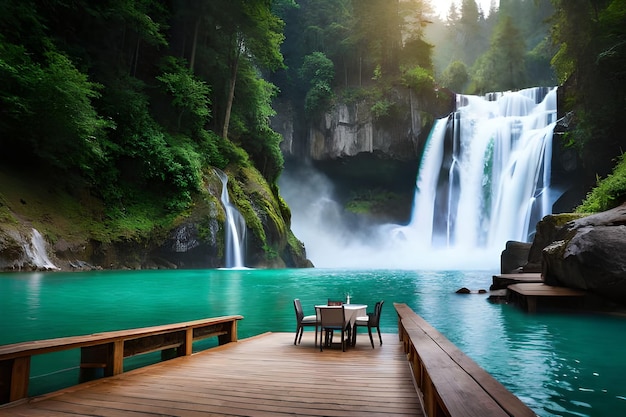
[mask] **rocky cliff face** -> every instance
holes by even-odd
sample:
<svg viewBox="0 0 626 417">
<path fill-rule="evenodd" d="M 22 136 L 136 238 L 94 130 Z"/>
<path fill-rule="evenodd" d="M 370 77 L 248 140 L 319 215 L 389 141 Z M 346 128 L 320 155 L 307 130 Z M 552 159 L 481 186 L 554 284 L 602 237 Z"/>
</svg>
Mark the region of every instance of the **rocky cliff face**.
<svg viewBox="0 0 626 417">
<path fill-rule="evenodd" d="M 361 153 L 385 154 L 385 158 L 400 161 L 414 160 L 419 156 L 424 140 L 427 136 L 435 118 L 444 116 L 453 110 L 453 93 L 445 91 L 440 92 L 439 96 L 427 97 L 419 97 L 407 88 L 398 88 L 392 90 L 385 99 L 385 110 L 376 110 L 376 103 L 365 99 L 349 102 L 338 102 L 328 111 L 316 119 L 303 124 L 293 118 L 299 117 L 286 102 L 278 105 L 278 115 L 273 122 L 273 128 L 283 135 L 282 150 L 285 156 L 311 159 L 315 161 L 332 160 L 355 156 Z"/>
<path fill-rule="evenodd" d="M 306 162 L 330 179 L 335 187 L 337 203 L 344 204 L 354 195 L 382 195 L 393 192 L 395 198 L 389 199 L 386 207 L 380 207 L 374 215 L 381 221 L 405 222 L 409 219 L 419 159 L 425 141 L 435 119 L 449 114 L 454 109 L 454 96 L 452 92 L 444 91 L 420 97 L 405 87 L 397 87 L 388 91 L 383 101 L 388 105 L 383 111 L 376 108 L 377 102 L 366 99 L 338 102 L 324 114 L 312 120 L 293 110 L 294 106 L 286 102 L 276 104 L 277 115 L 272 122 L 272 127 L 284 137 L 281 147 L 288 166 L 301 166 Z"/>
<path fill-rule="evenodd" d="M 206 173 L 206 191 L 197 195 L 190 210 L 172 221 L 169 226 L 134 235 L 118 236 L 114 238 L 99 236 L 78 220 L 71 217 L 81 215 L 58 206 L 52 190 L 48 190 L 48 196 L 40 196 L 46 192 L 33 182 L 30 188 L 21 183 L 14 187 L 7 186 L 11 183 L 10 173 L 0 172 L 3 181 L 0 187 L 0 271 L 45 270 L 53 269 L 70 270 L 109 269 L 206 268 L 224 267 L 224 227 L 225 215 L 220 200 L 222 183 L 215 173 Z M 303 245 L 290 231 L 290 211 L 270 189 L 261 176 L 251 170 L 238 168 L 229 174 L 233 177 L 229 187 L 232 201 L 243 214 L 247 224 L 246 266 L 263 268 L 310 267 Z M 35 232 L 41 232 L 36 245 L 33 237 Z M 42 256 L 49 257 L 49 264 L 42 260 Z"/>
</svg>

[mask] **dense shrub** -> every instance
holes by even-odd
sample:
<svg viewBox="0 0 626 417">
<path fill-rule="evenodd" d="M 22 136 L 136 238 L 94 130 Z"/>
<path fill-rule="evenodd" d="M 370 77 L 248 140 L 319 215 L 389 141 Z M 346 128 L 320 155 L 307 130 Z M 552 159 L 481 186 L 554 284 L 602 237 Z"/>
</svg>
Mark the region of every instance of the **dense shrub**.
<svg viewBox="0 0 626 417">
<path fill-rule="evenodd" d="M 626 201 L 626 158 L 623 153 L 612 174 L 603 179 L 598 181 L 597 187 L 590 192 L 580 206 L 576 208 L 576 212 L 581 213 L 591 213 L 605 211 L 620 205 Z"/>
</svg>

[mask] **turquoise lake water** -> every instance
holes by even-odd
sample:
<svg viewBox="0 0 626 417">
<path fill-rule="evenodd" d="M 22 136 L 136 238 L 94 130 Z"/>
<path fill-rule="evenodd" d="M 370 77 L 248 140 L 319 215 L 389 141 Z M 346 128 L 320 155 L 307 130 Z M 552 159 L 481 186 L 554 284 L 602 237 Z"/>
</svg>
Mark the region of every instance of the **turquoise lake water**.
<svg viewBox="0 0 626 417">
<path fill-rule="evenodd" d="M 406 303 L 526 403 L 540 416 L 626 416 L 626 353 L 626 318 L 575 313 L 546 313 L 529 315 L 510 305 L 489 303 L 486 294 L 455 295 L 457 288 L 488 289 L 494 271 L 476 271 L 338 270 L 317 269 L 262 270 L 109 271 L 77 273 L 0 273 L 0 344 L 170 323 L 223 315 L 240 314 L 245 317 L 239 324 L 239 339 L 269 331 L 295 332 L 294 298 L 301 298 L 306 314 L 313 314 L 313 306 L 332 298 L 343 299 L 349 291 L 354 303 L 366 303 L 372 309 L 376 301 L 385 300 L 381 321 L 382 332 L 397 333 L 397 323 L 393 302 Z M 75 353 L 42 355 L 34 359 L 31 384 L 32 395 L 73 383 L 77 374 Z M 360 336 L 361 343 L 367 343 L 367 336 Z"/>
</svg>

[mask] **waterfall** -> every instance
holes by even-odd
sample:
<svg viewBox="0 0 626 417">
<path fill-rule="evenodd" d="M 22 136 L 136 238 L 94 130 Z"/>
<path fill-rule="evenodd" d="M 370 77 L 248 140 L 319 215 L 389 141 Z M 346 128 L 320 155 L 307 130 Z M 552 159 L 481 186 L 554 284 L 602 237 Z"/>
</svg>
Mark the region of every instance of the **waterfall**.
<svg viewBox="0 0 626 417">
<path fill-rule="evenodd" d="M 215 170 L 222 182 L 221 201 L 224 207 L 226 219 L 225 224 L 225 268 L 240 269 L 245 268 L 244 264 L 246 223 L 244 218 L 234 205 L 230 201 L 227 187 L 228 177 L 225 173 L 215 168 Z"/>
<path fill-rule="evenodd" d="M 307 255 L 317 267 L 388 268 L 435 270 L 496 270 L 500 264 L 500 255 L 508 240 L 529 241 L 539 220 L 550 212 L 556 196 L 550 189 L 552 133 L 556 120 L 556 88 L 532 88 L 514 92 L 494 93 L 484 96 L 458 95 L 456 111 L 448 117 L 436 121 L 425 144 L 416 181 L 411 219 L 407 225 L 389 224 L 377 226 L 354 222 L 353 218 L 341 215 L 340 210 L 330 210 L 334 192 L 331 181 L 307 167 L 300 167 L 301 171 L 281 179 L 281 191 L 292 208 L 292 230 L 306 245 Z"/>
<path fill-rule="evenodd" d="M 551 212 L 550 181 L 552 146 L 552 133 L 556 119 L 556 88 L 530 88 L 522 91 L 490 94 L 484 97 L 461 95 L 457 97 L 457 110 L 448 117 L 436 122 L 426 143 L 416 183 L 413 212 L 410 224 L 395 231 L 422 248 L 442 249 L 449 248 L 474 251 L 481 248 L 497 254 L 502 250 L 508 240 L 527 241 L 531 239 L 537 221 Z"/>
<path fill-rule="evenodd" d="M 50 260 L 47 254 L 45 241 L 42 236 L 37 230 L 33 228 L 32 233 L 30 245 L 24 245 L 25 252 L 28 257 L 37 268 L 47 270 L 55 270 L 59 268 L 54 265 Z"/>
</svg>

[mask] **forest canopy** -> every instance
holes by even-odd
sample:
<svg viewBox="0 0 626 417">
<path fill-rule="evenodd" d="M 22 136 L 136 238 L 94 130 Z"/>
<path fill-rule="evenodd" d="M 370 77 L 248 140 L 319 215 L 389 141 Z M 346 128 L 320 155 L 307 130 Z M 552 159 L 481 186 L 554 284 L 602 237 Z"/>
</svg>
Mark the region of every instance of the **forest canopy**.
<svg viewBox="0 0 626 417">
<path fill-rule="evenodd" d="M 436 97 L 441 90 L 470 93 L 558 84 L 567 86 L 565 110 L 571 114 L 572 129 L 565 140 L 577 149 L 590 170 L 605 176 L 624 145 L 618 122 L 625 109 L 626 0 L 502 0 L 488 11 L 481 10 L 474 0 L 464 0 L 451 7 L 445 20 L 436 17 L 426 0 L 107 0 L 95 2 L 83 0 L 4 0 L 0 6 L 0 162 L 7 165 L 39 167 L 50 171 L 69 184 L 82 184 L 113 208 L 122 209 L 138 199 L 149 199 L 164 212 L 185 210 L 202 181 L 203 170 L 235 164 L 254 165 L 274 188 L 284 164 L 280 148 L 281 136 L 271 128 L 270 121 L 275 114 L 273 104 L 277 96 L 294 104 L 296 122 L 306 125 L 341 101 L 367 100 L 373 116 L 379 120 L 395 117 L 394 88 L 409 88 L 424 97 Z"/>
<path fill-rule="evenodd" d="M 150 0 L 64 1 L 7 0 L 0 3 L 0 132 L 1 159 L 4 164 L 54 170 L 60 179 L 87 186 L 110 206 L 121 207 L 137 199 L 150 197 L 166 211 L 185 209 L 201 182 L 202 169 L 211 166 L 222 168 L 229 164 L 253 163 L 272 185 L 284 164 L 279 148 L 280 136 L 270 128 L 271 102 L 277 91 L 263 76 L 263 72 L 284 66 L 280 46 L 284 39 L 282 20 L 272 12 L 272 2 L 265 0 L 176 0 L 169 2 Z"/>
</svg>

